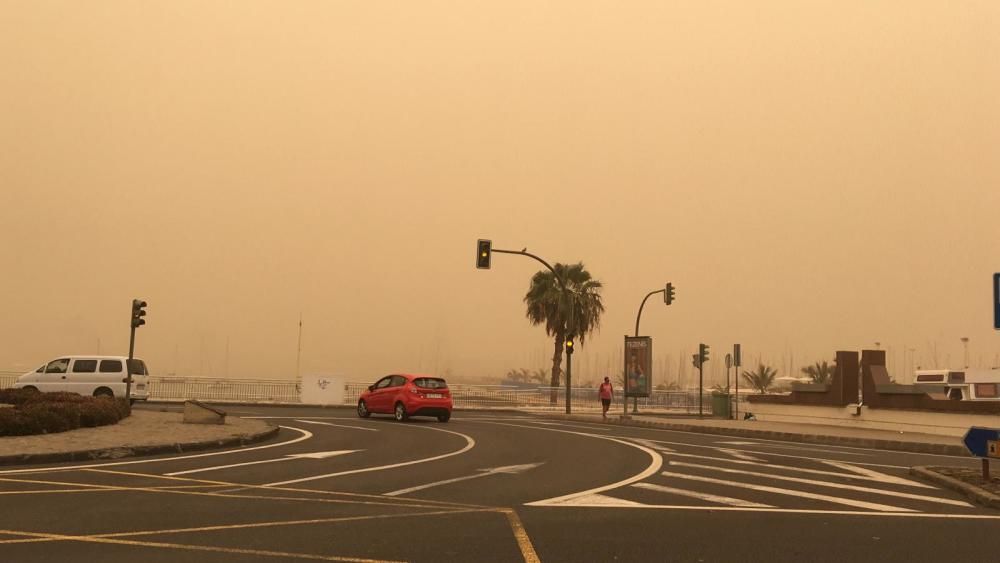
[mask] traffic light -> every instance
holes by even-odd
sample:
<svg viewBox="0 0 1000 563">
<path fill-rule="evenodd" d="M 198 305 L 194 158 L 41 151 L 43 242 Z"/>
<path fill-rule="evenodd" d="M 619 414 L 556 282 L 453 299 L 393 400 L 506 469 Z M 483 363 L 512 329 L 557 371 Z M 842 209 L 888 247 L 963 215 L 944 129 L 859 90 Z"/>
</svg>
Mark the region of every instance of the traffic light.
<svg viewBox="0 0 1000 563">
<path fill-rule="evenodd" d="M 147 323 L 144 318 L 147 312 L 143 309 L 148 305 L 144 300 L 134 299 L 132 303 L 132 307 L 131 324 L 132 328 L 137 328 Z"/>
<path fill-rule="evenodd" d="M 664 301 L 666 305 L 671 305 L 674 299 L 674 293 L 675 289 L 672 283 L 667 283 L 665 288 L 664 295 Z"/>
<path fill-rule="evenodd" d="M 709 360 L 709 346 L 705 344 L 699 344 L 699 360 L 702 365 Z"/>
<path fill-rule="evenodd" d="M 491 240 L 485 239 L 479 239 L 477 242 L 477 252 L 476 265 L 477 269 L 490 269 L 492 248 L 492 244 Z"/>
<path fill-rule="evenodd" d="M 700 358 L 699 354 L 693 354 L 692 357 L 692 361 L 693 365 L 696 369 L 700 367 Z"/>
<path fill-rule="evenodd" d="M 573 338 L 570 338 L 566 340 L 565 345 L 567 354 L 572 354 L 574 350 L 574 343 L 572 339 Z"/>
</svg>

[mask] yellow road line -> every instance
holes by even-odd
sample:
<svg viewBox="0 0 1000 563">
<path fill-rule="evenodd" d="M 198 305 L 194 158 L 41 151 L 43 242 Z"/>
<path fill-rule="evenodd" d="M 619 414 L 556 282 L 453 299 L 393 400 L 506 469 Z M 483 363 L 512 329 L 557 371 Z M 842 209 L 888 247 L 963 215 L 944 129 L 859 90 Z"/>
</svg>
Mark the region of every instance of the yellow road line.
<svg viewBox="0 0 1000 563">
<path fill-rule="evenodd" d="M 525 562 L 526 563 L 539 563 L 540 561 L 534 549 L 530 539 L 520 519 L 514 510 L 510 509 L 504 509 L 499 512 L 503 512 L 507 518 Z"/>
<path fill-rule="evenodd" d="M 337 556 L 331 556 L 263 550 L 194 545 L 158 542 L 149 542 L 88 536 L 80 536 L 18 532 L 22 535 L 28 535 L 55 541 L 74 541 L 86 543 L 112 544 L 182 550 L 199 551 L 260 556 L 329 561 L 364 563 L 402 563 L 397 561 Z"/>
</svg>

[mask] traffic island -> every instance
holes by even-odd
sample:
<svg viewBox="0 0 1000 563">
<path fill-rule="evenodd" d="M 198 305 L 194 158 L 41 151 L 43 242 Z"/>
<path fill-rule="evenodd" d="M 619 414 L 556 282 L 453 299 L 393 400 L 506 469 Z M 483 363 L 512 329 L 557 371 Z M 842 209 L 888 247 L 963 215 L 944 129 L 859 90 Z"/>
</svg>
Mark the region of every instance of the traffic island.
<svg viewBox="0 0 1000 563">
<path fill-rule="evenodd" d="M 230 418 L 223 424 L 185 424 L 181 413 L 135 410 L 130 417 L 115 425 L 93 428 L 85 428 L 54 434 L 7 437 L 0 438 L 0 465 L 53 463 L 71 461 L 113 459 L 126 457 L 188 452 L 209 449 L 237 447 L 269 439 L 278 433 L 279 428 L 262 420 Z"/>
<path fill-rule="evenodd" d="M 1000 470 L 991 470 L 990 481 L 984 481 L 982 470 L 976 468 L 958 467 L 937 467 L 917 466 L 910 469 L 910 474 L 936 484 L 959 492 L 978 503 L 996 509 L 1000 509 Z"/>
</svg>

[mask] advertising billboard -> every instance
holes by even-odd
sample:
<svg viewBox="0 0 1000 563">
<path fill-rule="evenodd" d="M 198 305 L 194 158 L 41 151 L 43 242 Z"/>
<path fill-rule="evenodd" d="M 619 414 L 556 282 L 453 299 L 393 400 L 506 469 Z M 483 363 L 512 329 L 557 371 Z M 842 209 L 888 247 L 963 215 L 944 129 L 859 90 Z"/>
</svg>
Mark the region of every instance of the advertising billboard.
<svg viewBox="0 0 1000 563">
<path fill-rule="evenodd" d="M 633 337 L 625 336 L 625 397 L 647 397 L 651 396 L 652 384 L 651 370 L 652 364 L 652 337 Z"/>
</svg>

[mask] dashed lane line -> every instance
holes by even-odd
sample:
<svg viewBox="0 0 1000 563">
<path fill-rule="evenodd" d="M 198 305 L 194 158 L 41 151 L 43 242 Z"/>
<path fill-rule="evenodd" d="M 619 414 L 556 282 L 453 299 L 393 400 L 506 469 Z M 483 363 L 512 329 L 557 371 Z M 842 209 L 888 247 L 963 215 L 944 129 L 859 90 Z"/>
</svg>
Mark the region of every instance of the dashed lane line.
<svg viewBox="0 0 1000 563">
<path fill-rule="evenodd" d="M 313 434 L 307 430 L 286 426 L 280 426 L 303 434 L 297 438 L 279 443 L 207 453 L 138 460 L 69 466 L 64 466 L 0 471 L 0 475 L 6 475 L 40 473 L 57 472 L 106 467 L 143 464 L 201 458 L 254 451 L 290 445 L 312 438 Z"/>
<path fill-rule="evenodd" d="M 883 495 L 941 504 L 971 508 L 971 504 L 963 501 L 931 496 L 914 494 L 868 487 L 808 479 L 743 470 L 724 468 L 715 466 L 669 461 L 669 465 L 677 467 L 685 467 L 741 475 L 751 476 L 796 483 L 810 485 Z"/>
<path fill-rule="evenodd" d="M 730 497 L 716 495 L 689 490 L 648 483 L 635 483 L 632 487 L 688 497 L 715 503 L 724 505 L 733 506 L 755 508 L 772 508 L 774 506 Z"/>
<path fill-rule="evenodd" d="M 391 469 L 435 461 L 462 454 L 472 449 L 476 444 L 475 440 L 468 435 L 457 432 L 436 428 L 420 426 L 408 426 L 414 428 L 419 428 L 456 435 L 466 439 L 466 444 L 463 448 L 444 454 L 410 461 L 343 471 L 265 484 L 260 486 L 267 487 L 275 487 L 330 478 L 347 475 L 378 471 Z"/>
<path fill-rule="evenodd" d="M 726 449 L 720 448 L 719 451 L 735 458 L 747 461 L 758 462 L 764 462 L 765 460 L 749 455 L 738 450 L 732 449 Z"/>
<path fill-rule="evenodd" d="M 800 498 L 805 498 L 882 512 L 916 512 L 913 510 L 901 507 L 825 495 L 797 490 L 791 490 L 768 486 L 730 481 L 700 476 L 664 471 L 661 475 L 671 478 L 715 484 L 782 495 L 794 496 Z"/>
</svg>

